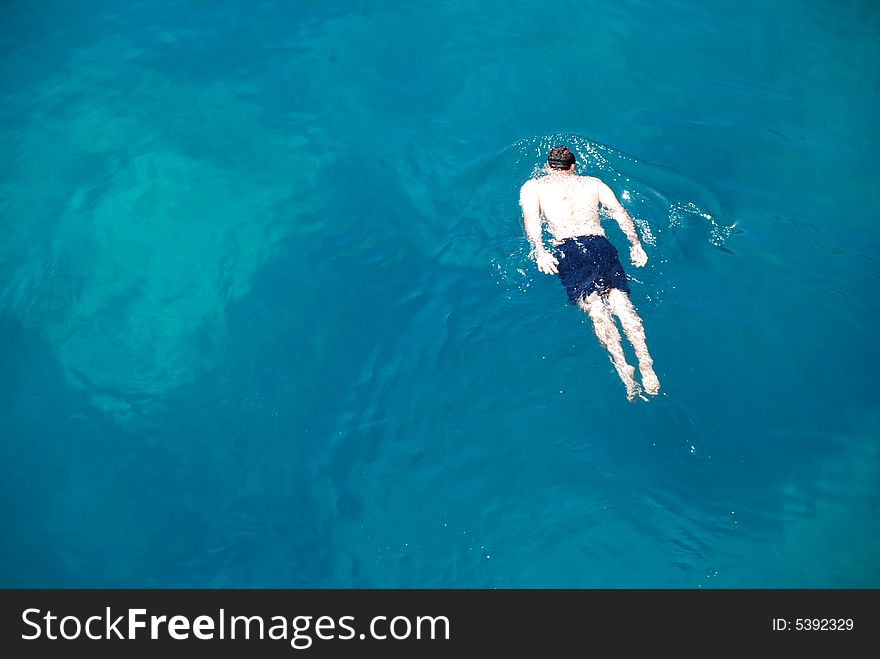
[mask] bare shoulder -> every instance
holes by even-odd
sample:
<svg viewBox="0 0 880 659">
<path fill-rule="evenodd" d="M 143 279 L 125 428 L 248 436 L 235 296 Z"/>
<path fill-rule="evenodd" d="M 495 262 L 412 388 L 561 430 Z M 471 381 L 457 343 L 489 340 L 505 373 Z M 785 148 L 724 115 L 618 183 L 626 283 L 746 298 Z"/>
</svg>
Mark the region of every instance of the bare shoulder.
<svg viewBox="0 0 880 659">
<path fill-rule="evenodd" d="M 528 179 L 522 186 L 520 190 L 520 195 L 522 198 L 533 197 L 537 196 L 538 192 L 538 179 Z"/>
<path fill-rule="evenodd" d="M 602 204 L 615 202 L 613 190 L 602 180 L 596 177 L 584 177 L 589 179 L 588 187 L 591 193 L 597 195 Z"/>
<path fill-rule="evenodd" d="M 580 176 L 584 180 L 584 184 L 592 187 L 599 188 L 605 186 L 605 183 L 600 179 L 596 177 L 590 176 Z"/>
</svg>

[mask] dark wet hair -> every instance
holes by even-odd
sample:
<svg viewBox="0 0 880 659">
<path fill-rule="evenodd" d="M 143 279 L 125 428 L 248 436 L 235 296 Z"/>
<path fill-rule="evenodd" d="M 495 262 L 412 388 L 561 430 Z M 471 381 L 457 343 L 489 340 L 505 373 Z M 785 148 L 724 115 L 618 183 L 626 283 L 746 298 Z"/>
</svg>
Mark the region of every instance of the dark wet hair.
<svg viewBox="0 0 880 659">
<path fill-rule="evenodd" d="M 568 170 L 576 161 L 575 156 L 567 146 L 556 146 L 551 149 L 547 159 L 549 165 L 552 169 L 561 170 Z"/>
</svg>

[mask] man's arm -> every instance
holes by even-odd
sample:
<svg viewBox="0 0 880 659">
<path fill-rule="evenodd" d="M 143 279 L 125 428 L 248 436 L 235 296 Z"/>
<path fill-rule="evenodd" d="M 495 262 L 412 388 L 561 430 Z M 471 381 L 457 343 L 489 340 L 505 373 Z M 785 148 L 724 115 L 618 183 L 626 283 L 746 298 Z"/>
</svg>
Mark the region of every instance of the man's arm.
<svg viewBox="0 0 880 659">
<path fill-rule="evenodd" d="M 543 243 L 540 213 L 540 205 L 537 192 L 534 188 L 534 181 L 530 180 L 523 185 L 520 192 L 520 204 L 522 209 L 526 234 L 533 247 L 534 256 L 539 270 L 547 274 L 556 274 L 558 262 L 556 258 L 546 250 Z"/>
<path fill-rule="evenodd" d="M 599 181 L 599 201 L 609 212 L 627 238 L 631 245 L 630 254 L 633 265 L 637 267 L 643 267 L 647 261 L 647 257 L 640 243 L 634 223 L 624 208 L 617 199 L 612 190 L 603 182 Z"/>
</svg>

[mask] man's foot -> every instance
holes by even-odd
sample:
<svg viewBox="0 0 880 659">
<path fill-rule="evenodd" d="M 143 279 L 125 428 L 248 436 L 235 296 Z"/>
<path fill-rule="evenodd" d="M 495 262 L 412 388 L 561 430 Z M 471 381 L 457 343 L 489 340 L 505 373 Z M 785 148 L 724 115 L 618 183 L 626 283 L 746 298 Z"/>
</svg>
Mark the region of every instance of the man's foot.
<svg viewBox="0 0 880 659">
<path fill-rule="evenodd" d="M 619 374 L 626 388 L 627 396 L 628 401 L 632 402 L 642 391 L 642 387 L 635 381 L 635 368 L 627 363 L 626 365 L 619 369 Z"/>
<path fill-rule="evenodd" d="M 632 403 L 637 397 L 648 400 L 641 395 L 642 387 L 637 384 L 631 386 L 627 385 L 627 400 Z"/>
<path fill-rule="evenodd" d="M 660 385 L 659 381 L 651 365 L 645 365 L 644 367 L 640 367 L 642 378 L 642 383 L 646 392 L 654 397 L 659 393 Z"/>
</svg>

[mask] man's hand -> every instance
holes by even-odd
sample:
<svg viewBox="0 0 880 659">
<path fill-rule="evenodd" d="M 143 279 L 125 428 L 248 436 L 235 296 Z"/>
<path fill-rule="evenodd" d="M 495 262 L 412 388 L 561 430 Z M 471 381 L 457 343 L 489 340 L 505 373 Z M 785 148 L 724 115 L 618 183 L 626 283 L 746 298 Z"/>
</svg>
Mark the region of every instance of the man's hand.
<svg viewBox="0 0 880 659">
<path fill-rule="evenodd" d="M 631 261 L 635 267 L 642 267 L 646 264 L 647 260 L 647 256 L 640 244 L 636 244 L 631 246 L 630 253 Z"/>
<path fill-rule="evenodd" d="M 539 271 L 546 274 L 557 274 L 558 272 L 557 266 L 559 261 L 549 252 L 542 250 L 536 253 L 536 260 Z"/>
</svg>

